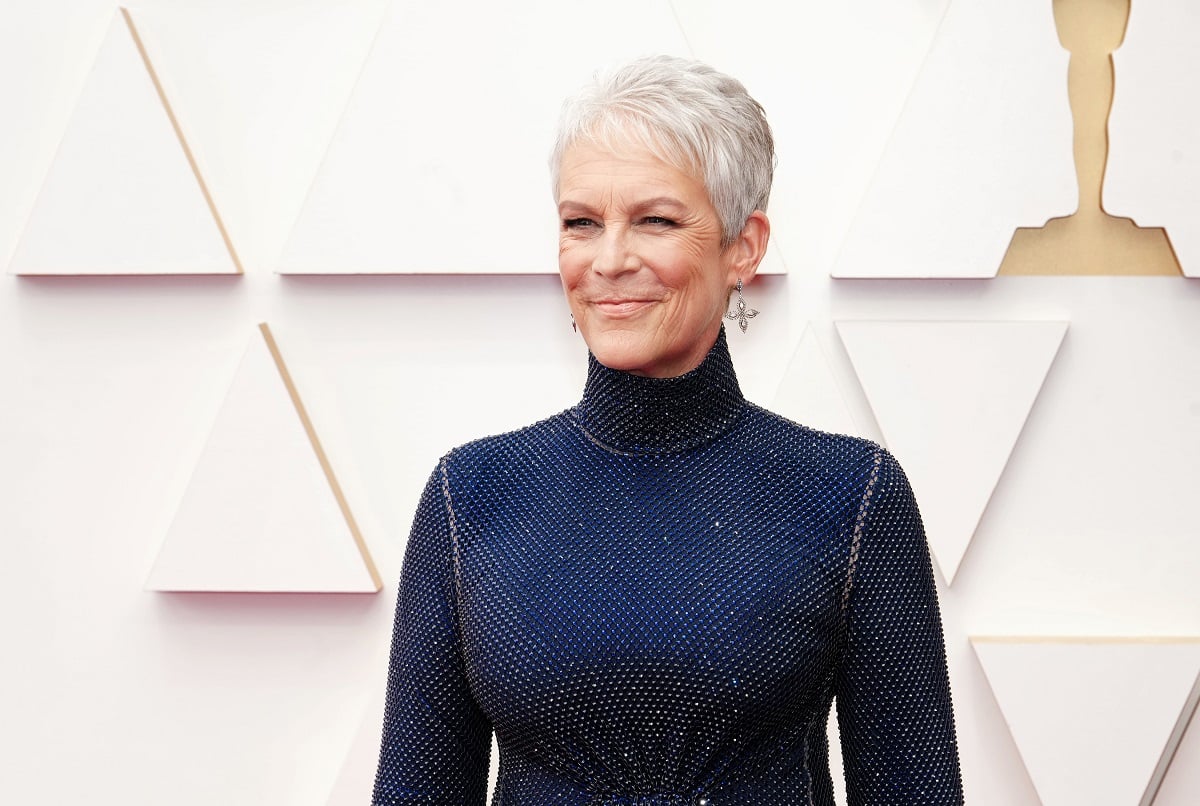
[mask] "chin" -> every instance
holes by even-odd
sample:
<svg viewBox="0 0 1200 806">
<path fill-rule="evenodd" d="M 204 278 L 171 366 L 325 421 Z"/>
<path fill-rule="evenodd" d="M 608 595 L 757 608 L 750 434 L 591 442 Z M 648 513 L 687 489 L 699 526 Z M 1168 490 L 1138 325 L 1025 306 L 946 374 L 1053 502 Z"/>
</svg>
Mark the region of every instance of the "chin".
<svg viewBox="0 0 1200 806">
<path fill-rule="evenodd" d="M 673 377 L 684 374 L 694 367 L 687 365 L 687 357 L 664 351 L 664 345 L 651 338 L 642 338 L 629 334 L 605 334 L 589 341 L 589 349 L 598 361 L 608 368 L 633 374 L 654 377 Z"/>
<path fill-rule="evenodd" d="M 634 371 L 643 366 L 654 361 L 654 345 L 652 340 L 635 330 L 615 329 L 608 327 L 590 329 L 584 332 L 584 338 L 589 349 L 599 362 L 610 368 L 626 371 Z"/>
<path fill-rule="evenodd" d="M 627 337 L 615 338 L 610 335 L 602 335 L 589 341 L 589 349 L 600 363 L 612 369 L 634 372 L 653 362 L 653 354 L 635 341 Z"/>
</svg>

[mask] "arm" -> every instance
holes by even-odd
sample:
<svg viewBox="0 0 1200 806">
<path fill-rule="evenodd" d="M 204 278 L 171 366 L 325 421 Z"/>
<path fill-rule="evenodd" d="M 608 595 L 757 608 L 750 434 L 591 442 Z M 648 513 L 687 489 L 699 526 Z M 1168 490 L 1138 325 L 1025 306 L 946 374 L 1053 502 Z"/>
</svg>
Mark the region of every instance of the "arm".
<svg viewBox="0 0 1200 806">
<path fill-rule="evenodd" d="M 890 454 L 880 449 L 863 497 L 854 533 L 845 609 L 845 646 L 836 684 L 837 708 L 850 806 L 900 803 L 930 805 L 961 804 L 963 798 L 941 623 L 931 562 L 918 509 L 904 472 Z"/>
<path fill-rule="evenodd" d="M 457 596 L 452 558 L 451 529 L 443 486 L 445 459 L 426 484 L 406 548 L 400 580 L 391 648 L 381 751 L 372 800 L 372 805 L 425 804 L 431 806 L 461 806 L 485 803 L 489 759 L 491 725 L 475 703 L 466 680 L 460 632 L 455 613 Z"/>
</svg>

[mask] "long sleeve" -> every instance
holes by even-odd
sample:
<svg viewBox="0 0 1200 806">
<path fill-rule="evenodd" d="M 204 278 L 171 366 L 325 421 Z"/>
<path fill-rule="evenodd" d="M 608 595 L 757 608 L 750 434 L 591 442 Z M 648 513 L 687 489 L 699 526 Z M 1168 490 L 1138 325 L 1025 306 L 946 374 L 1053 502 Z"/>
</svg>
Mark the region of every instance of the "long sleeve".
<svg viewBox="0 0 1200 806">
<path fill-rule="evenodd" d="M 446 465 L 445 459 L 428 481 L 419 505 L 404 556 L 397 601 L 387 683 L 387 695 L 381 748 L 372 801 L 373 806 L 404 804 L 455 806 L 485 803 L 491 726 L 473 699 L 466 678 L 460 632 L 456 619 L 456 600 L 450 518 L 444 484 Z"/>
<path fill-rule="evenodd" d="M 961 804 L 963 797 L 942 629 L 932 567 L 919 512 L 909 484 L 900 466 L 888 452 L 879 450 L 866 488 L 852 538 L 851 565 L 845 602 L 846 632 L 842 665 L 835 685 L 849 804 L 863 804 Z"/>
</svg>

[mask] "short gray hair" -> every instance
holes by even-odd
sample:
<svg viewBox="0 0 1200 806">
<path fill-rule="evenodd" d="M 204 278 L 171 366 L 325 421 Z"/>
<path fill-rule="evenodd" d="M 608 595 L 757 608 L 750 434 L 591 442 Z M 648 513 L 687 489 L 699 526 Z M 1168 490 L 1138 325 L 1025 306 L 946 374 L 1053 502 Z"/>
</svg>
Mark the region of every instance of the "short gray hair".
<svg viewBox="0 0 1200 806">
<path fill-rule="evenodd" d="M 775 166 L 774 143 L 763 109 L 739 81 L 700 62 L 669 56 L 642 57 L 594 78 L 593 82 L 564 103 L 556 141 L 550 160 L 553 191 L 557 199 L 561 162 L 566 151 L 581 140 L 615 150 L 631 142 L 644 147 L 660 159 L 702 181 L 721 220 L 723 246 L 733 242 L 754 210 L 766 210 Z"/>
</svg>

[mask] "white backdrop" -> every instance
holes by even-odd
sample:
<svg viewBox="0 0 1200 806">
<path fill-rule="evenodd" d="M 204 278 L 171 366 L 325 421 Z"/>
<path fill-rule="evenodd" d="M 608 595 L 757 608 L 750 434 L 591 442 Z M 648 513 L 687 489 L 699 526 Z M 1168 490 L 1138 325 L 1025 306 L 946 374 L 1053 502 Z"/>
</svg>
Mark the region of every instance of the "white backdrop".
<svg viewBox="0 0 1200 806">
<path fill-rule="evenodd" d="M 157 65 L 181 95 L 172 99 L 246 270 L 243 276 L 0 277 L 0 579 L 6 661 L 0 669 L 0 801 L 15 803 L 327 804 L 338 785 L 382 683 L 395 588 L 407 528 L 422 484 L 440 453 L 467 439 L 524 424 L 575 402 L 582 385 L 585 355 L 553 275 L 286 276 L 274 273 L 381 21 L 385 5 L 271 1 L 202 3 L 140 3 L 150 50 L 180 33 L 160 21 L 187 12 L 198 33 L 225 47 L 188 61 L 178 49 Z M 746 396 L 771 407 L 802 334 L 811 325 L 855 422 L 879 439 L 875 418 L 833 324 L 836 320 L 1067 321 L 1070 327 L 953 582 L 941 592 L 968 802 L 989 805 L 1037 804 L 1040 800 L 968 636 L 1200 636 L 1200 535 L 1194 477 L 1200 446 L 1200 281 L 1177 278 L 998 278 L 986 280 L 830 280 L 838 249 L 905 98 L 929 45 L 946 2 L 858 0 L 819 22 L 847 46 L 800 49 L 830 67 L 814 72 L 785 47 L 788 25 L 804 43 L 814 38 L 805 13 L 755 3 L 754 10 L 781 15 L 766 35 L 783 73 L 772 84 L 749 19 L 728 23 L 750 84 L 779 124 L 780 177 L 773 220 L 785 275 L 759 278 L 745 293 L 760 313 L 748 334 L 729 333 Z M 261 320 L 269 322 L 386 584 L 381 594 L 163 594 L 142 589 L 248 340 Z M 0 13 L 0 262 L 14 255 L 114 11 L 99 0 L 4 1 Z M 1199 726 L 1186 737 L 1157 803 L 1198 802 Z M 671 6 L 699 56 L 729 9 L 716 1 Z M 479 237 L 470 220 L 447 216 L 421 234 L 423 248 Z M 911 207 L 975 188 L 916 185 Z M 496 232 L 522 239 L 547 222 L 506 217 Z M 886 54 L 873 68 L 895 80 L 883 88 L 865 79 L 864 53 Z M 183 89 L 222 81 L 223 105 Z M 519 47 L 536 47 L 538 31 L 497 32 Z M 1103 670 L 1079 670 L 1079 686 L 1104 686 Z M 900 23 L 907 46 L 881 50 Z M 1070 725 L 1053 724 L 1065 746 L 1074 747 Z M 265 55 L 262 31 L 276 31 L 280 41 Z M 855 43 L 853 71 L 835 60 Z M 477 192 L 505 195 L 482 174 Z M 786 86 L 794 86 L 800 109 L 786 107 Z M 330 76 L 294 87 L 288 76 Z M 1070 159 L 1048 144 L 1044 160 Z M 398 188 L 378 186 L 379 204 Z M 1129 738 L 1116 724 L 1113 744 Z"/>
</svg>

